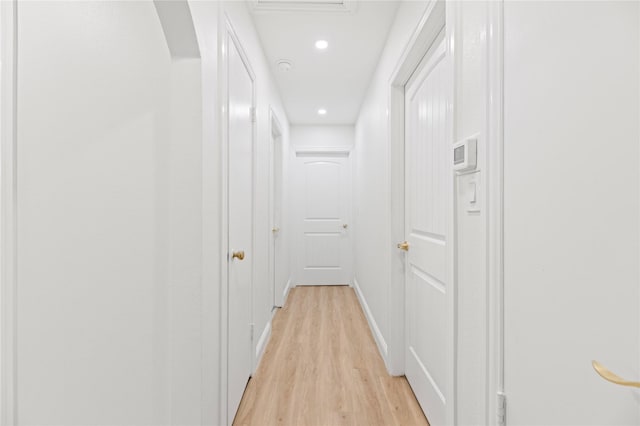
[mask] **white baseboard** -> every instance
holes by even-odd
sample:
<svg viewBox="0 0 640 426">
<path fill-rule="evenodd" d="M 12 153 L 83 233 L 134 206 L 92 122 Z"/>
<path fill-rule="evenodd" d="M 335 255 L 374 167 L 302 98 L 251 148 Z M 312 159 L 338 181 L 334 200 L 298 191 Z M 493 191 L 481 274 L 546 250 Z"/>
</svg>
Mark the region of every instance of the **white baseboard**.
<svg viewBox="0 0 640 426">
<path fill-rule="evenodd" d="M 271 319 L 267 324 L 260 337 L 256 346 L 256 358 L 254 373 L 256 369 L 257 370 L 271 335 L 271 329 L 272 331 L 271 323 Z"/>
<path fill-rule="evenodd" d="M 357 279 L 354 277 L 353 281 L 353 285 L 357 296 L 360 303 L 362 307 L 379 350 L 386 364 L 387 362 L 388 347 L 386 342 L 373 316 L 369 307 L 359 286 Z"/>
<path fill-rule="evenodd" d="M 287 298 L 292 285 L 292 281 L 291 278 L 289 278 L 283 292 L 282 307 L 284 307 L 286 303 Z"/>
</svg>

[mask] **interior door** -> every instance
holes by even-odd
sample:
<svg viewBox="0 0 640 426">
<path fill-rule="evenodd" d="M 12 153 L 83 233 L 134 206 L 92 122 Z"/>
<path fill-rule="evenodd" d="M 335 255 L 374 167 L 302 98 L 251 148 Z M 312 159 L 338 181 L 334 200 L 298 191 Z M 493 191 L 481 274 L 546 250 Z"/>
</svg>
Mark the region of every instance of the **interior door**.
<svg viewBox="0 0 640 426">
<path fill-rule="evenodd" d="M 298 272 L 296 278 L 296 285 L 344 285 L 350 282 L 351 260 L 349 218 L 350 214 L 350 173 L 348 153 L 337 153 L 333 155 L 306 153 L 298 153 L 296 159 L 296 197 L 294 198 L 297 222 L 296 249 Z"/>
<path fill-rule="evenodd" d="M 450 241 L 449 231 L 451 186 L 451 167 L 448 161 L 450 145 L 448 141 L 447 120 L 447 104 L 450 84 L 446 66 L 445 43 L 441 42 L 429 52 L 405 88 L 405 234 L 407 241 L 399 244 L 399 248 L 406 250 L 406 329 L 405 338 L 406 376 L 431 425 L 441 425 L 446 423 L 446 398 L 450 365 L 447 336 L 450 318 L 447 299 L 450 294 L 448 245 Z"/>
<path fill-rule="evenodd" d="M 228 105 L 229 117 L 228 136 L 229 140 L 228 155 L 228 230 L 229 234 L 228 285 L 228 381 L 228 419 L 232 420 L 238 407 L 251 372 L 251 340 L 250 329 L 251 315 L 250 310 L 252 274 L 252 243 L 253 141 L 252 109 L 253 103 L 253 78 L 242 58 L 236 45 L 230 37 L 228 45 Z"/>
<path fill-rule="evenodd" d="M 617 1 L 585 2 L 504 2 L 504 103 L 504 389 L 507 400 L 506 418 L 509 425 L 640 425 L 640 389 L 611 383 L 593 371 L 593 359 L 625 380 L 640 382 L 640 240 L 638 218 L 640 211 L 640 124 L 639 80 L 640 72 L 640 3 Z M 599 368 L 604 377 L 617 380 Z"/>
</svg>

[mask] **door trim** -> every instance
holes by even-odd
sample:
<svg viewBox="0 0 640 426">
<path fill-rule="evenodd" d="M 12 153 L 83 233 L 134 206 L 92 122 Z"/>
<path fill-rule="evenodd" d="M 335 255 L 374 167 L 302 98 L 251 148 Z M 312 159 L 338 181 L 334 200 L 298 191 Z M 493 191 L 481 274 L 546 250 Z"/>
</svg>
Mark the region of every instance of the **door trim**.
<svg viewBox="0 0 640 426">
<path fill-rule="evenodd" d="M 0 91 L 1 95 L 0 112 L 0 144 L 1 196 L 0 259 L 0 331 L 1 335 L 0 366 L 0 425 L 6 426 L 16 424 L 17 419 L 16 360 L 16 350 L 17 324 L 16 320 L 17 306 L 16 292 L 17 288 L 17 225 L 16 221 L 17 205 L 17 140 L 16 135 L 17 121 L 17 87 L 16 83 L 17 69 L 17 0 L 0 3 L 0 58 L 2 66 L 0 70 Z"/>
<path fill-rule="evenodd" d="M 280 138 L 281 154 L 283 153 L 283 149 L 282 142 L 283 134 L 281 122 L 278 118 L 272 106 L 269 107 L 269 121 L 270 131 L 269 136 L 270 140 L 269 147 L 269 202 L 268 206 L 269 216 L 269 227 L 275 226 L 275 216 L 274 212 L 275 204 L 275 192 L 276 173 L 282 174 L 282 169 L 276 172 L 274 158 L 275 152 L 275 144 L 277 139 Z M 269 268 L 269 279 L 272 292 L 272 300 L 273 308 L 278 307 L 282 307 L 283 301 L 278 304 L 281 296 L 276 293 L 275 260 L 275 239 L 273 231 L 269 230 L 269 250 L 268 254 Z M 284 209 L 282 204 L 283 182 L 281 178 L 280 196 L 281 210 L 281 223 L 283 217 Z M 280 163 L 281 169 L 284 161 L 284 156 L 282 156 Z M 282 223 L 278 224 L 282 228 Z"/>
<path fill-rule="evenodd" d="M 224 13 L 221 17 L 220 34 L 219 38 L 221 57 L 219 64 L 220 88 L 219 105 L 221 117 L 221 214 L 220 251 L 221 255 L 220 306 L 220 424 L 230 425 L 234 418 L 229 418 L 228 407 L 229 315 L 229 275 L 228 271 L 229 259 L 229 237 L 228 233 L 229 217 L 229 193 L 228 189 L 229 179 L 229 152 L 228 71 L 230 42 L 234 44 L 252 81 L 252 108 L 256 109 L 256 76 L 251 66 L 246 53 L 235 30 L 228 14 Z M 256 122 L 252 126 L 252 193 L 251 197 L 252 203 L 251 221 L 252 231 L 252 241 L 251 254 L 255 252 L 255 215 L 253 211 L 255 206 L 256 166 Z M 251 316 L 253 316 L 253 279 L 250 286 L 250 298 L 249 302 Z M 253 341 L 250 346 L 251 371 L 254 361 Z M 253 277 L 255 264 L 251 255 L 251 273 Z"/>
<path fill-rule="evenodd" d="M 486 168 L 488 197 L 487 202 L 487 226 L 488 316 L 488 367 L 487 376 L 488 392 L 486 425 L 505 425 L 506 409 L 500 401 L 499 395 L 504 395 L 504 224 L 504 72 L 504 1 L 497 1 L 488 3 L 487 61 L 488 65 L 487 130 L 487 164 Z"/>
<path fill-rule="evenodd" d="M 390 288 L 388 296 L 390 312 L 390 329 L 388 345 L 387 369 L 391 375 L 403 375 L 405 370 L 405 270 L 397 265 L 405 264 L 404 254 L 395 248 L 395 242 L 405 240 L 405 166 L 405 86 L 424 57 L 443 30 L 446 30 L 445 42 L 447 47 L 448 66 L 453 68 L 454 46 L 452 42 L 452 23 L 446 22 L 446 4 L 444 0 L 437 0 L 429 3 L 417 27 L 407 44 L 396 66 L 389 79 L 389 116 L 390 140 L 388 157 L 390 168 L 389 191 L 391 195 L 390 204 L 390 225 L 388 229 L 391 253 L 390 260 Z M 447 333 L 447 358 L 450 362 L 447 373 L 446 412 L 447 424 L 455 424 L 456 388 L 456 321 L 457 317 L 456 304 L 455 258 L 454 199 L 454 182 L 452 174 L 447 204 L 449 209 L 447 231 L 451 242 L 447 252 L 447 278 L 451 288 L 447 295 L 447 305 L 449 323 Z M 448 116 L 449 140 L 453 146 L 453 92 L 454 80 L 449 98 Z M 454 70 L 450 69 L 451 76 Z"/>
<path fill-rule="evenodd" d="M 296 156 L 326 155 L 329 156 L 333 155 L 340 156 L 349 156 L 351 152 L 351 147 L 296 147 L 295 152 Z"/>
</svg>

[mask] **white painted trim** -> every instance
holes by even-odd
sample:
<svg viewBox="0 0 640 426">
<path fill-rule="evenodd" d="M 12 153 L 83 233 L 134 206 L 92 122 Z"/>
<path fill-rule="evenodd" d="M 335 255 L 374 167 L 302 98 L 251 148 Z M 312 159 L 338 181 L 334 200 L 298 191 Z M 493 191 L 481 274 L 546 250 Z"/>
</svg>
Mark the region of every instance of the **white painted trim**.
<svg viewBox="0 0 640 426">
<path fill-rule="evenodd" d="M 0 138 L 1 201 L 0 252 L 0 332 L 1 336 L 0 351 L 0 425 L 7 426 L 17 424 L 17 386 L 16 369 L 17 355 L 16 351 L 17 325 L 16 321 L 17 305 L 16 293 L 17 279 L 16 273 L 17 269 L 17 141 L 16 136 L 17 118 L 16 114 L 17 88 L 17 1 L 5 1 L 0 4 Z"/>
<path fill-rule="evenodd" d="M 303 155 L 342 155 L 347 156 L 351 153 L 352 147 L 294 147 L 295 154 L 298 156 Z"/>
<path fill-rule="evenodd" d="M 447 49 L 448 64 L 452 81 L 451 103 L 447 109 L 449 116 L 447 125 L 450 129 L 450 143 L 453 143 L 454 116 L 453 89 L 455 82 L 454 44 L 452 36 L 455 32 L 455 23 L 447 21 L 449 2 L 442 0 L 432 0 L 427 7 L 418 25 L 406 45 L 389 80 L 389 145 L 390 183 L 389 190 L 391 195 L 389 236 L 391 255 L 389 302 L 389 361 L 387 365 L 390 374 L 397 375 L 403 374 L 405 370 L 405 281 L 404 270 L 397 265 L 401 263 L 396 256 L 404 256 L 395 249 L 395 243 L 405 240 L 404 183 L 404 125 L 405 86 L 425 55 L 444 29 Z M 446 332 L 448 369 L 446 381 L 446 424 L 455 424 L 456 419 L 457 299 L 455 244 L 455 212 L 454 181 L 452 172 L 448 203 L 449 209 L 447 230 L 450 241 L 447 257 L 447 277 L 451 289 L 447 294 L 448 323 Z"/>
<path fill-rule="evenodd" d="M 275 202 L 275 192 L 276 173 L 274 161 L 275 149 L 275 143 L 279 138 L 282 149 L 283 137 L 282 125 L 271 105 L 269 108 L 269 127 L 270 131 L 269 136 L 269 194 L 268 204 L 269 224 L 269 235 L 268 264 L 269 283 L 272 294 L 272 303 L 274 307 L 278 307 L 276 291 L 275 262 L 275 235 L 271 229 L 275 226 L 282 227 L 282 223 L 276 225 L 274 212 Z M 282 175 L 282 170 L 278 171 L 282 177 L 280 185 L 284 186 L 284 178 Z M 284 189 L 280 187 L 281 203 Z M 284 158 L 280 158 L 280 166 L 282 167 L 284 162 Z M 282 221 L 284 212 L 279 213 Z M 279 206 L 284 211 L 284 205 Z M 281 155 L 284 153 L 281 148 Z"/>
<path fill-rule="evenodd" d="M 409 40 L 405 46 L 403 51 L 390 77 L 389 82 L 390 86 L 404 87 L 424 56 L 445 26 L 445 0 L 431 0 L 423 15 Z"/>
<path fill-rule="evenodd" d="M 270 319 L 266 325 L 260 337 L 256 346 L 255 355 L 255 362 L 253 372 L 254 374 L 258 368 L 267 345 L 270 339 L 272 330 L 272 323 Z"/>
<path fill-rule="evenodd" d="M 219 13 L 218 32 L 219 53 L 220 57 L 218 64 L 219 86 L 218 85 L 220 120 L 220 173 L 220 220 L 220 343 L 220 363 L 219 370 L 220 376 L 219 393 L 220 397 L 218 425 L 227 425 L 228 391 L 228 314 L 229 310 L 228 277 L 228 180 L 228 122 L 229 118 L 228 105 L 228 65 L 229 59 L 226 20 L 222 13 Z"/>
<path fill-rule="evenodd" d="M 283 303 L 282 307 L 284 307 L 286 304 L 289 293 L 292 287 L 292 280 L 293 279 L 289 278 L 283 292 Z"/>
<path fill-rule="evenodd" d="M 386 365 L 387 361 L 388 351 L 388 346 L 367 303 L 356 278 L 354 277 L 353 281 L 356 294 L 364 312 L 373 335 L 374 339 Z"/>
<path fill-rule="evenodd" d="M 205 40 L 199 39 L 203 53 L 202 70 L 202 138 L 201 142 L 202 154 L 202 252 L 201 288 L 202 300 L 201 306 L 202 348 L 201 354 L 202 364 L 202 387 L 200 410 L 203 425 L 220 424 L 221 374 L 221 332 L 222 288 L 226 280 L 223 257 L 227 251 L 221 251 L 223 242 L 221 201 L 223 144 L 220 101 L 219 50 L 221 4 L 217 2 L 214 11 L 216 30 L 213 51 L 207 51 Z M 209 64 L 215 65 L 214 69 L 209 69 Z"/>
<path fill-rule="evenodd" d="M 498 393 L 504 393 L 504 268 L 504 156 L 504 41 L 504 4 L 501 0 L 488 3 L 488 27 L 487 42 L 488 56 L 487 139 L 487 164 L 486 168 L 488 195 L 488 228 L 487 232 L 488 244 L 488 311 L 489 315 L 488 336 L 487 418 L 486 425 L 498 425 Z"/>
<path fill-rule="evenodd" d="M 229 333 L 229 277 L 228 270 L 229 264 L 228 229 L 229 217 L 228 206 L 229 195 L 228 191 L 229 174 L 228 153 L 229 138 L 228 123 L 229 119 L 228 102 L 228 55 L 230 42 L 234 44 L 252 81 L 253 86 L 252 97 L 252 107 L 256 108 L 256 77 L 245 52 L 234 29 L 230 18 L 227 13 L 220 13 L 219 32 L 219 47 L 220 51 L 219 72 L 220 79 L 219 94 L 221 117 L 221 186 L 221 260 L 221 267 L 220 346 L 220 420 L 219 424 L 226 425 L 231 424 L 233 418 L 229 419 L 228 406 L 228 387 Z M 254 253 L 255 245 L 255 216 L 254 211 L 255 205 L 256 169 L 256 123 L 253 123 L 252 142 L 253 155 L 252 160 L 252 220 L 252 242 L 251 253 Z M 253 280 L 255 264 L 252 259 L 251 273 L 252 277 L 249 305 L 253 316 Z M 254 364 L 253 350 L 250 356 L 252 364 Z M 252 341 L 250 347 L 254 346 Z"/>
</svg>

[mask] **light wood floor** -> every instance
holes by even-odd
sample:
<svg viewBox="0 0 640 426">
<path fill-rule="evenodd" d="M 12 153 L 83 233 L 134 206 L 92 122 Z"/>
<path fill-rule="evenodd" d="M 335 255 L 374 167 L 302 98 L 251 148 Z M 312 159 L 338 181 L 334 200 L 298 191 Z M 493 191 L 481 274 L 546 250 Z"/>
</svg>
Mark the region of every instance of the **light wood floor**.
<svg viewBox="0 0 640 426">
<path fill-rule="evenodd" d="M 287 425 L 306 426 L 335 425 L 429 425 L 404 377 L 391 377 L 387 373 L 353 289 L 345 286 L 323 286 L 319 287 L 298 287 L 291 290 L 286 306 L 278 311 L 274 317 L 272 335 L 257 371 L 249 382 L 233 425 Z"/>
</svg>

